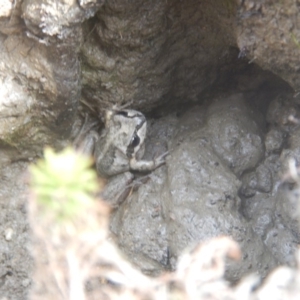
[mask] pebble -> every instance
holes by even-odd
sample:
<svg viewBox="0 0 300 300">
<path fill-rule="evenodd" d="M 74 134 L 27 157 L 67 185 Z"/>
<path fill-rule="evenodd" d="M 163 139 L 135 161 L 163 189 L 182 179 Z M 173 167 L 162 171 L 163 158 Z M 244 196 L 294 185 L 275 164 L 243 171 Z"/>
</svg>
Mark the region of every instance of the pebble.
<svg viewBox="0 0 300 300">
<path fill-rule="evenodd" d="M 14 233 L 13 229 L 11 228 L 7 228 L 5 231 L 4 235 L 6 240 L 9 241 L 11 240 Z"/>
<path fill-rule="evenodd" d="M 31 280 L 27 278 L 28 279 L 24 279 L 22 282 L 22 286 L 25 287 L 29 286 L 31 282 Z"/>
</svg>

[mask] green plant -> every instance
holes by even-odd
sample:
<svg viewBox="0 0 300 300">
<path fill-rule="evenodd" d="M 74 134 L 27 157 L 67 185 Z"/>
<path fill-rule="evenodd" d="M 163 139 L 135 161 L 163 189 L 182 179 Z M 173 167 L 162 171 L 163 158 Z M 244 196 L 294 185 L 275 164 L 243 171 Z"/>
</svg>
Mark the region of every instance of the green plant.
<svg viewBox="0 0 300 300">
<path fill-rule="evenodd" d="M 52 213 L 55 219 L 60 220 L 67 220 L 78 215 L 93 201 L 94 195 L 99 187 L 96 172 L 90 168 L 92 164 L 92 159 L 78 154 L 72 148 L 68 148 L 57 154 L 52 148 L 46 148 L 44 152 L 44 159 L 39 160 L 36 164 L 30 167 L 30 171 L 32 176 L 31 185 L 33 191 L 36 195 L 37 203 L 43 212 Z"/>
</svg>

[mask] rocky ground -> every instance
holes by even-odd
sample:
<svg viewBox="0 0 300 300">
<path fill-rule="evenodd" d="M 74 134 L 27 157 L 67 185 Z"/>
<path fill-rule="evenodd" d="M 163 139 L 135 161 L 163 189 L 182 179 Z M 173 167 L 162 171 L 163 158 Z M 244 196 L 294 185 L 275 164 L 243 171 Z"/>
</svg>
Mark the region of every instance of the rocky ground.
<svg viewBox="0 0 300 300">
<path fill-rule="evenodd" d="M 26 205 L 28 178 L 26 166 L 40 155 L 45 144 L 60 149 L 70 141 L 86 115 L 92 120 L 99 120 L 99 115 L 113 104 L 131 103 L 130 107 L 142 111 L 148 119 L 148 133 L 145 158 L 151 158 L 169 150 L 166 164 L 150 174 L 145 182 L 128 197 L 113 214 L 110 227 L 120 247 L 132 262 L 147 274 L 155 275 L 167 270 L 174 270 L 179 255 L 189 245 L 220 235 L 229 235 L 239 243 L 243 253 L 241 262 L 228 265 L 226 277 L 234 283 L 247 273 L 257 273 L 263 277 L 277 265 L 295 266 L 294 252 L 300 241 L 299 218 L 295 213 L 297 207 L 290 195 L 294 187 L 293 180 L 287 180 L 288 166 L 291 160 L 299 161 L 299 81 L 298 70 L 300 33 L 296 29 L 299 8 L 295 1 L 195 1 L 106 1 L 13 1 L 5 0 L 0 6 L 0 156 L 1 252 L 0 299 L 25 299 L 32 282 L 33 259 L 31 255 Z"/>
</svg>

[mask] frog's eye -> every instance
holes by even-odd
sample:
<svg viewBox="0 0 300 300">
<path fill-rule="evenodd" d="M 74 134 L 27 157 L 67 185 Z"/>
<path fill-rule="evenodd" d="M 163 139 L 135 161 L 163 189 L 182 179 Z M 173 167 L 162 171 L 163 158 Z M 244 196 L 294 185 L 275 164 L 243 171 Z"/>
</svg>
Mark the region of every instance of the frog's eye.
<svg viewBox="0 0 300 300">
<path fill-rule="evenodd" d="M 134 134 L 131 140 L 129 145 L 128 145 L 126 153 L 127 157 L 132 158 L 133 154 L 136 152 L 135 149 L 140 143 L 140 138 L 135 131 Z"/>
<path fill-rule="evenodd" d="M 130 142 L 130 145 L 128 145 L 132 148 L 134 148 L 139 145 L 140 141 L 140 139 L 136 132 L 135 132 Z"/>
</svg>

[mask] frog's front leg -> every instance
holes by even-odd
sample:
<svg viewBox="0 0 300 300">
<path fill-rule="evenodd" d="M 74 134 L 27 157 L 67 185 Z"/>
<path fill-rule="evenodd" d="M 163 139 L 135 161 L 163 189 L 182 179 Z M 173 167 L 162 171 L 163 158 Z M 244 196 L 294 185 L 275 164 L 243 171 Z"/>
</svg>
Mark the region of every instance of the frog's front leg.
<svg viewBox="0 0 300 300">
<path fill-rule="evenodd" d="M 121 174 L 114 176 L 108 180 L 108 181 L 103 190 L 100 194 L 101 198 L 106 201 L 113 207 L 118 207 L 120 203 L 124 201 L 127 197 L 131 191 L 132 187 L 131 183 L 133 182 L 134 176 L 131 172 L 126 172 Z"/>
<path fill-rule="evenodd" d="M 164 164 L 165 164 L 165 158 L 168 154 L 168 152 L 165 152 L 165 153 L 152 160 L 148 161 L 144 160 L 137 160 L 136 157 L 132 157 L 129 162 L 130 166 L 130 170 L 134 171 L 145 172 L 152 171 Z"/>
</svg>

